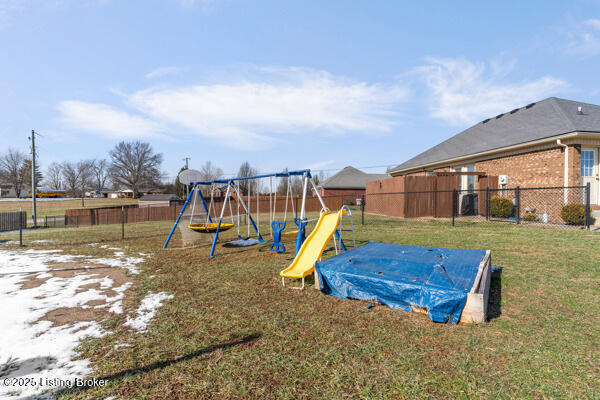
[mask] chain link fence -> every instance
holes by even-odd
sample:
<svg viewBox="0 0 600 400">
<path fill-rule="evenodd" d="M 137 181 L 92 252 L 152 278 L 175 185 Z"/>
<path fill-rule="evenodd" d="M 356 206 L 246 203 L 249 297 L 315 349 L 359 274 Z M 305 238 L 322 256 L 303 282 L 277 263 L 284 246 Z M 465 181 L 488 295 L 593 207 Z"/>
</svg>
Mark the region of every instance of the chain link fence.
<svg viewBox="0 0 600 400">
<path fill-rule="evenodd" d="M 452 226 L 463 221 L 482 222 L 499 222 L 567 229 L 589 229 L 592 223 L 589 186 L 575 186 L 573 187 L 554 187 L 483 189 L 430 191 L 366 194 L 361 201 L 361 223 L 366 224 L 390 217 L 400 220 L 427 222 L 441 222 L 446 221 Z"/>
<path fill-rule="evenodd" d="M 67 209 L 64 215 L 47 216 L 37 219 L 37 225 L 34 229 L 33 220 L 27 220 L 27 214 L 23 211 L 20 220 L 18 211 L 11 213 L 11 225 L 4 231 L 0 231 L 0 244 L 27 246 L 31 244 L 66 244 L 70 245 L 107 242 L 123 242 L 135 239 L 146 238 L 155 242 L 159 245 L 166 239 L 182 207 L 181 205 L 160 207 L 140 207 L 125 205 L 126 206 L 79 209 Z M 285 202 L 282 198 L 278 200 L 276 212 L 271 215 L 268 197 L 261 196 L 259 203 L 254 196 L 248 204 L 252 216 L 258 224 L 262 235 L 269 238 L 271 233 L 270 218 L 280 221 L 284 219 L 284 210 Z M 322 197 L 329 210 L 338 210 L 344 205 L 350 206 L 354 213 L 360 215 L 360 204 L 362 197 L 355 195 L 337 195 Z M 223 217 L 227 222 L 232 222 L 238 226 L 222 235 L 223 241 L 236 239 L 238 235 L 245 236 L 249 234 L 248 219 L 243 216 L 239 219 L 233 214 L 237 214 L 237 207 L 233 207 L 231 214 L 229 208 Z M 295 230 L 294 218 L 299 217 L 302 200 L 301 196 L 292 196 L 288 201 L 287 230 Z M 306 202 L 306 217 L 310 220 L 307 229 L 308 233 L 318 220 L 321 205 L 317 198 L 309 196 Z M 178 228 L 169 247 L 186 247 L 185 239 Z M 222 199 L 215 199 L 215 210 L 220 211 Z M 189 216 L 182 218 L 181 225 L 185 227 L 190 223 Z M 210 235 L 200 235 L 203 239 L 197 241 L 210 243 Z"/>
<path fill-rule="evenodd" d="M 353 214 L 355 224 L 388 224 L 397 221 L 411 221 L 440 224 L 448 227 L 463 223 L 504 223 L 565 229 L 589 229 L 592 224 L 589 187 L 585 186 L 573 187 L 517 188 L 406 192 L 326 196 L 322 198 L 329 209 L 338 210 L 344 205 L 349 206 Z M 14 212 L 5 217 L 7 230 L 0 232 L 0 244 L 25 245 L 40 243 L 80 244 L 149 238 L 160 244 L 167 237 L 182 206 L 138 208 L 130 206 L 118 207 L 67 211 L 64 216 L 49 216 L 37 220 L 37 228 L 33 228 L 32 221 L 28 221 L 26 212 Z M 260 232 L 268 238 L 270 231 L 270 218 L 281 220 L 284 214 L 279 208 L 275 214 L 270 215 L 268 202 L 258 205 L 254 201 L 249 208 L 253 217 L 258 217 Z M 319 216 L 320 205 L 315 197 L 310 197 L 306 217 L 311 220 L 306 232 L 311 230 Z M 299 217 L 300 197 L 294 195 L 295 210 L 288 214 L 289 229 L 295 229 L 293 218 Z M 182 248 L 185 244 L 181 233 L 177 231 L 170 246 Z M 248 221 L 242 217 L 239 229 L 246 230 Z M 238 236 L 237 228 L 229 232 L 234 237 Z M 232 218 L 234 223 L 238 224 L 237 218 Z"/>
</svg>

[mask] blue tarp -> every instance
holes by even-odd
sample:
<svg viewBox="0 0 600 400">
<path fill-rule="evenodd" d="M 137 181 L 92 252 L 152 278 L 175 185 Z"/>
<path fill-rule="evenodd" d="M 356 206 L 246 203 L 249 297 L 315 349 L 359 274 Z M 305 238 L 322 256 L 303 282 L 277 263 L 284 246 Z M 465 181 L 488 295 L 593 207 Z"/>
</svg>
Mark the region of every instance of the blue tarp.
<svg viewBox="0 0 600 400">
<path fill-rule="evenodd" d="M 458 323 L 467 296 L 476 278 L 479 265 L 485 256 L 486 250 L 473 250 L 410 246 L 371 242 L 316 264 L 316 277 L 320 282 L 322 292 L 344 299 L 349 298 L 381 302 L 391 308 L 411 311 L 411 305 L 427 309 L 429 317 L 432 321 L 446 323 Z"/>
</svg>

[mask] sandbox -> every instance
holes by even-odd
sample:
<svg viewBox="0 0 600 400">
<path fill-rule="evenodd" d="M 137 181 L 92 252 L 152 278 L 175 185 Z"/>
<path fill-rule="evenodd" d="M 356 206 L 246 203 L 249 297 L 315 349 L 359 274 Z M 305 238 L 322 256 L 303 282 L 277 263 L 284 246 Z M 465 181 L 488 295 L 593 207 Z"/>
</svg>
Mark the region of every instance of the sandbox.
<svg viewBox="0 0 600 400">
<path fill-rule="evenodd" d="M 384 304 L 391 308 L 409 311 L 426 312 L 432 321 L 446 323 L 457 323 L 486 322 L 487 306 L 491 276 L 491 255 L 489 250 L 451 249 L 444 248 L 411 246 L 383 243 L 371 242 L 315 264 L 315 283 L 323 293 L 346 299 L 354 299 L 374 301 Z"/>
</svg>

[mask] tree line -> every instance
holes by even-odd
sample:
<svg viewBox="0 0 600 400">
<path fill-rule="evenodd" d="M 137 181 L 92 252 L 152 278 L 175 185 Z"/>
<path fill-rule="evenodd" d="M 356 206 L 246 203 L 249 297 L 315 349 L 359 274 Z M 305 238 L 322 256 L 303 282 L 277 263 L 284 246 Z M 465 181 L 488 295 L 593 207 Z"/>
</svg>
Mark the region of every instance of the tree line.
<svg viewBox="0 0 600 400">
<path fill-rule="evenodd" d="M 51 162 L 43 173 L 36 162 L 36 180 L 38 187 L 64 191 L 71 197 L 84 197 L 86 191 L 92 190 L 98 192 L 106 190 L 108 185 L 113 189 L 130 189 L 134 197 L 138 197 L 141 189 L 163 187 L 183 198 L 188 190 L 177 178 L 174 183 L 163 184 L 164 173 L 160 172 L 164 155 L 155 152 L 149 143 L 137 141 L 120 141 L 109 153 L 107 159 L 85 159 L 77 161 Z M 11 185 L 17 197 L 24 197 L 24 187 L 31 188 L 31 158 L 23 152 L 17 149 L 9 148 L 7 152 L 0 155 L 0 182 Z M 257 180 L 239 180 L 239 188 L 243 195 L 261 193 L 265 194 L 271 192 L 270 183 L 267 179 L 261 181 Z M 207 160 L 200 168 L 201 180 L 206 181 L 224 179 L 223 170 Z M 248 177 L 258 175 L 259 171 L 247 161 L 243 161 L 235 177 Z M 303 185 L 301 177 L 293 175 L 289 182 L 291 194 L 297 195 L 302 193 Z M 273 178 L 274 191 L 278 194 L 286 195 L 288 184 L 287 178 Z M 312 177 L 317 184 L 327 178 L 325 173 L 321 171 Z M 211 188 L 203 188 L 205 195 Z"/>
<path fill-rule="evenodd" d="M 108 159 L 91 159 L 75 161 L 53 162 L 47 168 L 43 174 L 36 165 L 36 181 L 38 185 L 53 190 L 65 190 L 70 197 L 83 197 L 86 190 L 103 191 L 109 182 L 114 189 L 130 189 L 133 193 L 134 197 L 138 197 L 141 189 L 145 187 L 156 187 L 160 185 L 163 174 L 160 169 L 163 159 L 162 154 L 154 152 L 151 145 L 145 142 L 135 141 L 127 142 L 121 141 L 110 151 Z M 16 197 L 23 197 L 24 186 L 31 188 L 31 158 L 21 151 L 17 149 L 10 148 L 5 154 L 0 155 L 0 181 L 10 185 L 15 193 Z"/>
<path fill-rule="evenodd" d="M 249 192 L 253 195 L 257 193 L 263 194 L 267 194 L 272 191 L 278 195 L 286 195 L 288 188 L 288 178 L 272 178 L 273 189 L 270 182 L 269 177 L 261 180 L 244 180 L 238 181 L 240 193 L 247 196 Z M 226 179 L 222 169 L 216 166 L 210 161 L 206 161 L 199 169 L 201 181 L 209 181 Z M 260 174 L 259 170 L 251 166 L 248 161 L 244 161 L 240 166 L 235 177 L 239 178 L 255 176 Z M 301 195 L 303 190 L 303 179 L 299 176 L 292 176 L 289 180 L 290 191 L 292 195 Z M 174 191 L 178 196 L 184 198 L 187 191 L 186 185 L 181 184 L 177 177 L 174 187 Z M 316 185 L 328 178 L 324 171 L 320 171 L 312 176 Z M 203 187 L 201 190 L 205 196 L 209 195 L 210 187 Z M 216 185 L 217 189 L 221 187 L 226 191 L 226 184 L 221 185 Z M 186 170 L 183 166 L 180 171 Z M 283 171 L 289 171 L 286 167 Z M 311 190 L 309 186 L 308 190 L 309 194 Z"/>
</svg>

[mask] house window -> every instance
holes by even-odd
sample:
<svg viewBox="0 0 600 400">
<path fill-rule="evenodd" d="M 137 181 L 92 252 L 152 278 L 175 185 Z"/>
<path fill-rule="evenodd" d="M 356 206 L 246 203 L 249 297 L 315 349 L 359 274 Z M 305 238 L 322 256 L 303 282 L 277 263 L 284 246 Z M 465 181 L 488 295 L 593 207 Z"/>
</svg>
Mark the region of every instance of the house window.
<svg viewBox="0 0 600 400">
<path fill-rule="evenodd" d="M 475 190 L 475 175 L 460 175 L 460 191 L 467 191 L 471 193 Z M 455 172 L 475 172 L 475 165 L 469 165 L 467 166 L 453 168 Z"/>
<path fill-rule="evenodd" d="M 595 150 L 581 150 L 581 177 L 594 177 L 594 166 L 595 162 L 594 157 Z"/>
</svg>

